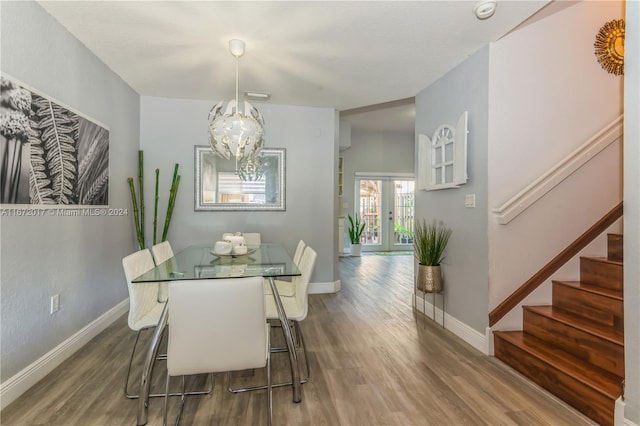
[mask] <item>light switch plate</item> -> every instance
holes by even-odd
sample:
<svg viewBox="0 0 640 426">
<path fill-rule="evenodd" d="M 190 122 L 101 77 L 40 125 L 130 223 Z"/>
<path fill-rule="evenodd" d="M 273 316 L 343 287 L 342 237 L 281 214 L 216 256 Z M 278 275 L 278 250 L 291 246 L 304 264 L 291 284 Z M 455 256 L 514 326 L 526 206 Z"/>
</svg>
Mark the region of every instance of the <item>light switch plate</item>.
<svg viewBox="0 0 640 426">
<path fill-rule="evenodd" d="M 475 200 L 475 194 L 466 194 L 465 199 L 465 207 L 468 208 L 475 208 L 476 205 Z"/>
</svg>

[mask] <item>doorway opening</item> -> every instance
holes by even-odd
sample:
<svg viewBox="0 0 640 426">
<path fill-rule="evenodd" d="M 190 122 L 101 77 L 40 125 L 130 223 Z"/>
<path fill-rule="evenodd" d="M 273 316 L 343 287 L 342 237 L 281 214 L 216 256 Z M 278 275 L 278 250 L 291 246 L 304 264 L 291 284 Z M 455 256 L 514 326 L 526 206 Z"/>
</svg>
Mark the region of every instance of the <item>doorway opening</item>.
<svg viewBox="0 0 640 426">
<path fill-rule="evenodd" d="M 413 237 L 415 197 L 414 193 L 415 183 L 412 176 L 355 176 L 357 212 L 365 224 L 365 228 L 362 238 L 363 251 L 412 251 Z"/>
</svg>

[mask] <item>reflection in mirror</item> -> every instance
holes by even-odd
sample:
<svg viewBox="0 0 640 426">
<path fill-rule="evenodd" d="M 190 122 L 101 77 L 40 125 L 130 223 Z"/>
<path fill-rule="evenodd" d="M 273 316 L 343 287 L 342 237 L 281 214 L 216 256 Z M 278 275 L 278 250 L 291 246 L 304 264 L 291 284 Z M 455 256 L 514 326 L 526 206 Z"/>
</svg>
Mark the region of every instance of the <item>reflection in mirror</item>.
<svg viewBox="0 0 640 426">
<path fill-rule="evenodd" d="M 242 179 L 237 175 L 235 159 L 226 160 L 215 155 L 209 146 L 195 146 L 195 211 L 210 210 L 285 210 L 285 149 L 279 148 L 263 148 L 261 152 L 260 167 L 259 172 L 248 167 L 251 171 L 245 174 Z"/>
</svg>

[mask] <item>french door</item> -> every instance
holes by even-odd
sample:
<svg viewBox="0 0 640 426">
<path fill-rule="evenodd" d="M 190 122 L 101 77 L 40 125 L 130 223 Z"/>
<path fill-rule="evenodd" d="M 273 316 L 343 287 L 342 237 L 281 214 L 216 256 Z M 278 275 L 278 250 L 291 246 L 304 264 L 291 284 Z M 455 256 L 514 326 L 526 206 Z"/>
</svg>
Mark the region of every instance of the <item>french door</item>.
<svg viewBox="0 0 640 426">
<path fill-rule="evenodd" d="M 366 225 L 362 237 L 363 251 L 380 251 L 411 250 L 413 241 L 414 207 L 414 181 L 413 177 L 385 176 L 356 176 L 355 188 L 357 213 Z"/>
</svg>

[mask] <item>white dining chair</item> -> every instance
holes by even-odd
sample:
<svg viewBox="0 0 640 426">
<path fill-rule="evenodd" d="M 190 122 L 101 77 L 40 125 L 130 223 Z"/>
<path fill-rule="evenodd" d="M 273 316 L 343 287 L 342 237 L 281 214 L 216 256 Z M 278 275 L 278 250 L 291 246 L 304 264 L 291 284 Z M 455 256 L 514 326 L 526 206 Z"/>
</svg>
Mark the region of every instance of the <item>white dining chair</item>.
<svg viewBox="0 0 640 426">
<path fill-rule="evenodd" d="M 129 293 L 129 307 L 128 324 L 130 329 L 137 332 L 126 374 L 124 389 L 125 396 L 129 399 L 138 399 L 140 394 L 131 394 L 129 390 L 129 380 L 136 348 L 142 331 L 147 330 L 153 330 L 157 325 L 167 300 L 161 302 L 158 295 L 159 283 L 143 283 L 133 284 L 132 280 L 155 267 L 151 254 L 149 249 L 143 249 L 125 257 L 122 262 Z M 201 395 L 210 393 L 213 385 L 213 376 L 211 385 L 208 389 L 202 390 L 189 391 L 187 395 Z M 153 393 L 148 397 L 164 397 L 165 393 Z M 166 359 L 166 354 L 161 354 L 157 359 Z M 174 393 L 169 396 L 176 396 L 181 394 Z"/>
<path fill-rule="evenodd" d="M 244 233 L 242 234 L 245 239 L 245 241 L 246 245 L 250 248 L 256 248 L 260 246 L 261 242 L 261 234 L 259 233 Z"/>
<path fill-rule="evenodd" d="M 140 395 L 134 395 L 129 393 L 129 378 L 136 348 L 140 335 L 143 330 L 149 330 L 155 328 L 159 320 L 166 302 L 159 302 L 158 297 L 158 285 L 150 283 L 138 284 L 132 284 L 132 280 L 155 267 L 151 254 L 149 249 L 142 249 L 123 258 L 122 263 L 127 282 L 127 286 L 129 294 L 129 307 L 128 322 L 129 328 L 137 333 L 130 359 L 125 380 L 125 396 L 130 399 L 136 399 Z"/>
<path fill-rule="evenodd" d="M 278 290 L 279 296 L 285 296 L 290 297 L 295 295 L 295 290 L 297 286 L 296 282 L 301 278 L 298 276 L 294 276 L 288 280 L 276 279 L 274 280 Z M 299 268 L 300 261 L 305 248 L 307 244 L 301 239 L 298 244 L 295 252 L 293 258 L 293 263 Z M 265 284 L 265 294 L 270 295 L 272 294 L 270 284 L 268 279 L 265 279 L 264 286 Z"/>
<path fill-rule="evenodd" d="M 300 270 L 302 274 L 296 284 L 297 287 L 294 296 L 290 297 L 285 296 L 280 298 L 288 320 L 289 324 L 281 326 L 293 327 L 295 332 L 296 340 L 295 345 L 297 350 L 301 347 L 305 358 L 306 376 L 300 383 L 306 383 L 310 377 L 310 369 L 307 352 L 299 322 L 303 321 L 307 317 L 308 311 L 308 294 L 310 279 L 314 269 L 315 263 L 317 258 L 317 254 L 315 250 L 308 246 L 304 250 L 300 263 Z M 275 321 L 280 320 L 274 298 L 272 297 L 266 297 L 266 315 L 268 320 Z M 228 390 L 235 393 L 264 389 L 265 385 L 233 389 L 229 381 Z M 271 352 L 282 352 L 287 351 L 286 347 L 269 348 Z M 292 382 L 272 384 L 272 387 L 290 386 Z"/>
<path fill-rule="evenodd" d="M 183 376 L 183 389 L 185 375 L 234 371 L 266 367 L 267 383 L 268 424 L 271 425 L 272 411 L 272 396 L 269 342 L 269 325 L 266 319 L 265 297 L 261 277 L 171 282 L 169 286 L 169 313 L 166 391 L 168 395 L 170 378 L 174 376 Z M 176 421 L 178 425 L 184 404 L 183 395 Z M 167 412 L 167 398 L 165 398 L 163 422 L 166 426 Z"/>
<path fill-rule="evenodd" d="M 307 377 L 301 381 L 306 382 L 310 376 L 310 371 L 306 347 L 300 326 L 300 322 L 306 318 L 308 313 L 308 295 L 310 279 L 314 269 L 317 258 L 317 254 L 315 250 L 307 245 L 301 257 L 299 268 L 302 274 L 295 283 L 295 294 L 291 297 L 281 297 L 282 304 L 290 326 L 294 327 L 296 339 L 296 348 L 302 347 L 305 359 L 307 373 Z M 268 320 L 278 320 L 279 318 L 274 299 L 271 297 L 266 299 L 267 313 Z"/>
<path fill-rule="evenodd" d="M 164 241 L 155 245 L 151 249 L 155 263 L 155 265 L 158 265 L 173 257 L 174 255 L 172 248 L 169 241 Z M 158 301 L 162 302 L 166 302 L 168 295 L 168 282 L 158 282 Z"/>
</svg>

